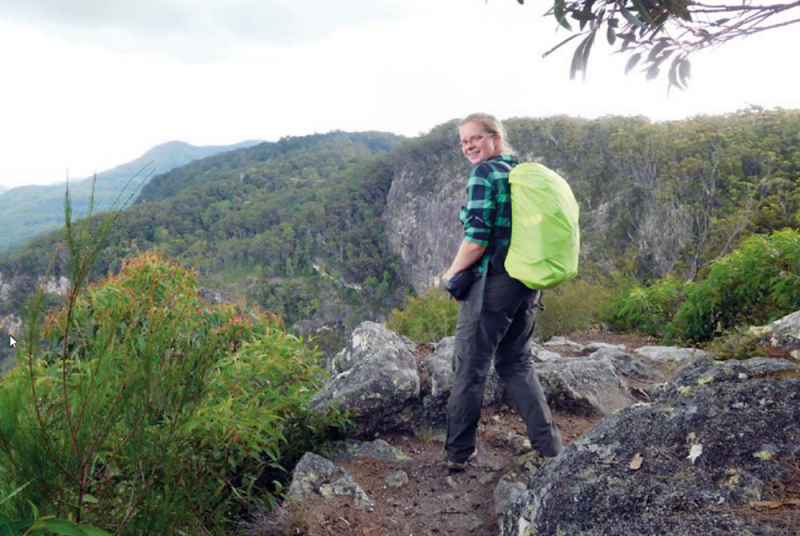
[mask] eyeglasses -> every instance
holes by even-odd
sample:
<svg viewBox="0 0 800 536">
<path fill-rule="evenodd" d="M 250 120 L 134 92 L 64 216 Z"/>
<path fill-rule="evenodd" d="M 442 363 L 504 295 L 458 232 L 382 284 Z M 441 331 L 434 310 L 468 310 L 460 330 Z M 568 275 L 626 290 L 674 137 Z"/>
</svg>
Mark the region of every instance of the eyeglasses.
<svg viewBox="0 0 800 536">
<path fill-rule="evenodd" d="M 467 139 L 460 141 L 460 147 L 464 148 L 470 145 L 474 145 L 486 138 L 496 135 L 496 133 L 489 133 L 487 134 L 475 135 Z"/>
</svg>

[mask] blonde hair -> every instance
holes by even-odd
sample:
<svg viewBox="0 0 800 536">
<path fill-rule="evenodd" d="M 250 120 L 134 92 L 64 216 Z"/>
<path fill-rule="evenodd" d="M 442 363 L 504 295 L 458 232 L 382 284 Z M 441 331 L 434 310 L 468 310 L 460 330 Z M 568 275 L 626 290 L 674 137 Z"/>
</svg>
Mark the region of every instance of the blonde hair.
<svg viewBox="0 0 800 536">
<path fill-rule="evenodd" d="M 516 152 L 508 142 L 506 131 L 500 120 L 493 115 L 482 113 L 474 113 L 469 115 L 460 121 L 459 127 L 471 122 L 480 124 L 489 134 L 498 134 L 500 141 L 500 154 L 507 154 L 516 155 Z"/>
</svg>

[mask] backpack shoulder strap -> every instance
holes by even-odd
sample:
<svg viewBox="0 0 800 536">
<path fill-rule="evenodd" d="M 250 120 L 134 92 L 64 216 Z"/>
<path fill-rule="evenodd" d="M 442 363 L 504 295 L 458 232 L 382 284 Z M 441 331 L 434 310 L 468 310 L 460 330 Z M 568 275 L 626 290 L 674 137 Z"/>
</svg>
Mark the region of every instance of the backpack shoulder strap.
<svg viewBox="0 0 800 536">
<path fill-rule="evenodd" d="M 512 170 L 512 166 L 506 162 L 502 161 L 494 160 L 487 160 L 482 163 L 490 164 L 494 164 L 499 166 L 510 172 Z"/>
</svg>

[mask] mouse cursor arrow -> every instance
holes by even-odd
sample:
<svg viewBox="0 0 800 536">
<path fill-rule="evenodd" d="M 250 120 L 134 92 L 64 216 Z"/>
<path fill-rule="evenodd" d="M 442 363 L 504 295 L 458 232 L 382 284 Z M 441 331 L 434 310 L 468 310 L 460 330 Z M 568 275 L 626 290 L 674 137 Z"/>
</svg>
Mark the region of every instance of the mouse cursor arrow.
<svg viewBox="0 0 800 536">
<path fill-rule="evenodd" d="M 10 335 L 10 347 L 15 348 L 16 348 L 17 344 L 17 342 L 12 335 L 11 337 Z"/>
</svg>

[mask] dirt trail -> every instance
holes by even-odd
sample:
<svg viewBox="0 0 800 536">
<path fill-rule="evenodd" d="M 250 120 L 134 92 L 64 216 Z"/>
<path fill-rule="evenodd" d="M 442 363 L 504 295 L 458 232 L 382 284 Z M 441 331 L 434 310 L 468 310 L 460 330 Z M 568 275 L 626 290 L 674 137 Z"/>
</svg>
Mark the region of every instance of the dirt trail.
<svg viewBox="0 0 800 536">
<path fill-rule="evenodd" d="M 518 454 L 518 441 L 525 437 L 524 426 L 520 417 L 506 404 L 484 410 L 479 428 L 478 455 L 464 473 L 449 475 L 444 465 L 444 429 L 416 435 L 385 435 L 380 437 L 410 457 L 411 461 L 391 462 L 365 457 L 354 458 L 338 464 L 352 473 L 354 478 L 376 505 L 368 510 L 359 509 L 351 501 L 343 499 L 312 499 L 304 501 L 301 507 L 284 513 L 280 519 L 274 519 L 273 529 L 258 532 L 260 536 L 478 536 L 496 536 L 498 532 L 498 517 L 495 513 L 493 491 L 502 477 L 515 469 L 516 480 L 525 483 L 523 473 L 515 464 Z M 566 445 L 575 440 L 592 428 L 601 419 L 555 414 Z M 400 471 L 407 475 L 408 482 L 398 487 L 387 486 L 386 477 Z"/>
<path fill-rule="evenodd" d="M 314 499 L 303 502 L 301 507 L 284 512 L 271 531 L 259 532 L 259 536 L 496 536 L 499 530 L 493 493 L 501 477 L 515 471 L 517 481 L 526 483 L 524 473 L 515 463 L 521 453 L 520 442 L 526 437 L 524 425 L 518 414 L 506 404 L 484 409 L 478 432 L 478 455 L 465 473 L 449 476 L 444 464 L 444 428 L 414 435 L 384 435 L 380 437 L 412 459 L 404 462 L 389 462 L 372 458 L 358 457 L 337 464 L 349 471 L 376 505 L 370 510 L 359 509 L 350 501 L 343 499 Z M 601 417 L 588 418 L 556 413 L 555 417 L 565 444 L 572 443 L 595 426 Z M 643 338 L 615 337 L 608 334 L 575 334 L 574 340 L 584 343 L 590 340 L 626 345 L 629 350 L 651 342 Z M 407 475 L 408 482 L 397 487 L 387 485 L 387 476 L 400 471 Z"/>
</svg>

